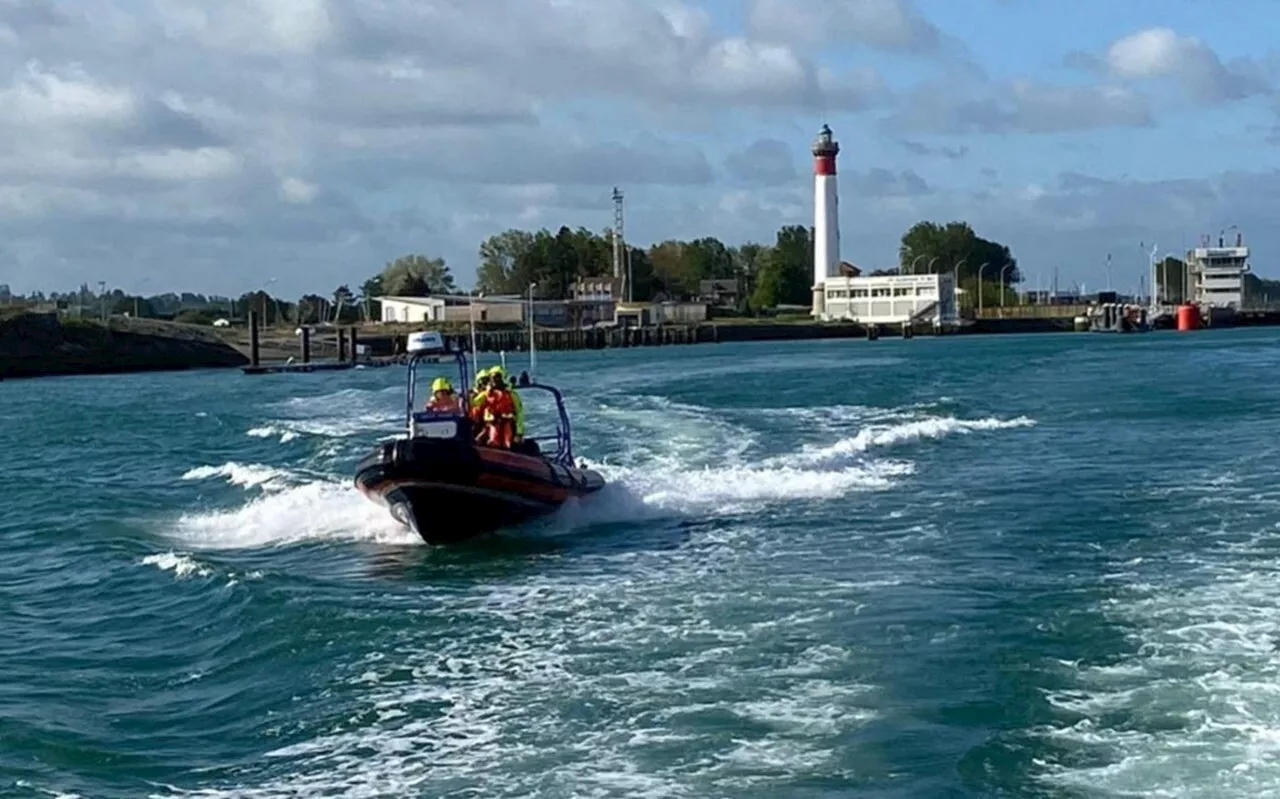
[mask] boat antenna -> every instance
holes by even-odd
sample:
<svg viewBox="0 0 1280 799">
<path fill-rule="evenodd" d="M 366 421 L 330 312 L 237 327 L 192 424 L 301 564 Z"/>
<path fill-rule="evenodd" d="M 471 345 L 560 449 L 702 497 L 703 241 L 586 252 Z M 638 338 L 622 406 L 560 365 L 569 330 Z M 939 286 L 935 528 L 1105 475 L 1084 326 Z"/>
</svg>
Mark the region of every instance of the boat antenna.
<svg viewBox="0 0 1280 799">
<path fill-rule="evenodd" d="M 469 297 L 469 316 L 472 364 L 472 371 L 473 375 L 478 374 L 477 348 L 474 311 L 474 296 L 478 296 L 483 297 L 483 292 L 477 292 L 477 294 Z"/>
<path fill-rule="evenodd" d="M 529 335 L 529 373 L 531 380 L 534 375 L 536 362 L 535 341 L 533 293 L 537 283 L 532 281 L 529 288 L 529 315 L 528 319 Z"/>
</svg>

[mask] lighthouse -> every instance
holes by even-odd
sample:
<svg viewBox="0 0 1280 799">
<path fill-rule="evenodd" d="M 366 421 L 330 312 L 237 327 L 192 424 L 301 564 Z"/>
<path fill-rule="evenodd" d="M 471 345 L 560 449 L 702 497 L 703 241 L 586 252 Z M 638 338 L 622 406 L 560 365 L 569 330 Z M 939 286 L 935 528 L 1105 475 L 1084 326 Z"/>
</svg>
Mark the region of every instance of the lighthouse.
<svg viewBox="0 0 1280 799">
<path fill-rule="evenodd" d="M 832 130 L 824 123 L 812 148 L 814 159 L 814 232 L 813 295 L 812 315 L 821 319 L 825 311 L 825 283 L 827 278 L 839 275 L 840 257 L 836 160 L 840 147 L 833 139 Z"/>
</svg>

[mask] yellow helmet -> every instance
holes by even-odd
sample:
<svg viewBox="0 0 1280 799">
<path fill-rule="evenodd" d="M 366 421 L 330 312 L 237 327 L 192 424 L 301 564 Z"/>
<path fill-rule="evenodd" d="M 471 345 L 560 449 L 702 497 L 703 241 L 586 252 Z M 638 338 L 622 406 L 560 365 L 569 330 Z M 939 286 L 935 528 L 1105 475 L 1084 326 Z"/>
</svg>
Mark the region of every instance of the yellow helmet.
<svg viewBox="0 0 1280 799">
<path fill-rule="evenodd" d="M 432 392 L 448 391 L 452 392 L 453 388 L 450 381 L 446 378 L 442 377 L 437 377 L 432 384 Z"/>
</svg>

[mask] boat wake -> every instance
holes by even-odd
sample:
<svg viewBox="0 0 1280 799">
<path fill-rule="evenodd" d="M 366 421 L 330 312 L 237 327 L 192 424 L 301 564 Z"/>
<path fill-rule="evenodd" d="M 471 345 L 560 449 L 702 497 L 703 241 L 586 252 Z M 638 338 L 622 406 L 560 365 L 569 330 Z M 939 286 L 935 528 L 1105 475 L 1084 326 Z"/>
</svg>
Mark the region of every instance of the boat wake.
<svg viewBox="0 0 1280 799">
<path fill-rule="evenodd" d="M 868 560 L 857 576 L 822 572 L 809 557 L 773 558 L 779 548 L 821 554 L 835 502 L 841 513 L 913 481 L 949 438 L 1000 434 L 1033 424 L 1029 419 L 958 419 L 936 407 L 713 410 L 651 398 L 610 398 L 605 406 L 576 414 L 575 444 L 589 466 L 607 476 L 607 487 L 516 533 L 534 538 L 570 533 L 575 541 L 605 542 L 530 570 L 524 558 L 477 558 L 433 550 L 424 569 L 419 536 L 402 529 L 351 485 L 351 465 L 310 460 L 299 450 L 332 446 L 334 437 L 304 436 L 279 444 L 281 455 L 312 470 L 252 461 L 191 465 L 184 484 L 204 494 L 206 506 L 181 517 L 170 532 L 183 543 L 150 564 L 187 581 L 197 579 L 219 558 L 189 550 L 252 548 L 298 543 L 366 541 L 406 546 L 375 553 L 407 559 L 387 572 L 432 575 L 368 591 L 365 602 L 340 609 L 352 632 L 346 640 L 326 629 L 337 670 L 304 699 L 308 709 L 263 756 L 153 796 L 255 797 L 480 794 L 505 797 L 551 794 L 571 785 L 589 795 L 677 796 L 754 795 L 786 778 L 793 784 L 840 772 L 848 739 L 881 715 L 879 678 L 864 649 L 857 641 L 858 608 L 904 579 L 896 561 Z M 676 548 L 621 545 L 641 539 L 678 542 Z M 399 629 L 393 644 L 368 635 L 368 630 Z M 412 625 L 405 626 L 404 590 L 411 598 Z M 826 521 L 810 526 L 792 523 L 807 516 Z M 364 440 L 382 433 L 371 423 Z"/>
<path fill-rule="evenodd" d="M 712 409 L 673 403 L 662 398 L 641 398 L 649 407 L 614 408 L 606 405 L 582 424 L 580 450 L 609 450 L 601 444 L 612 442 L 612 451 L 600 459 L 580 458 L 588 467 L 602 473 L 609 483 L 599 493 L 569 502 L 541 526 L 560 533 L 589 527 L 747 514 L 790 503 L 825 502 L 860 493 L 887 491 L 916 472 L 911 459 L 885 457 L 885 453 L 917 442 L 1035 425 L 1030 418 L 969 420 L 928 414 L 927 405 L 902 408 L 753 409 L 743 420 Z M 342 468 L 323 469 L 314 457 L 310 471 L 268 464 L 231 462 L 192 467 L 182 479 L 204 485 L 218 482 L 244 490 L 231 503 L 184 514 L 171 531 L 183 542 L 194 548 L 253 548 L 319 540 L 358 541 L 403 545 L 421 542 L 357 492 Z M 788 415 L 832 443 L 808 443 L 794 451 L 768 455 L 756 454 L 758 440 L 772 438 L 752 425 L 752 416 L 772 418 Z M 360 404 L 365 420 L 362 435 L 385 433 L 384 414 Z M 327 423 L 328 438 L 351 439 L 353 423 Z M 317 453 L 332 457 L 332 441 L 317 433 Z M 330 415 L 333 403 L 313 398 L 305 405 Z M 251 429 L 250 434 L 281 430 L 274 421 Z M 367 396 L 342 394 L 349 403 L 367 402 Z M 309 426 L 295 419 L 295 431 Z"/>
<path fill-rule="evenodd" d="M 1276 468 L 1259 468 L 1246 477 L 1189 473 L 1186 486 L 1158 494 L 1162 506 L 1149 515 L 1150 522 L 1161 526 L 1164 544 L 1159 550 L 1115 564 L 1107 579 L 1118 587 L 1097 606 L 1100 618 L 1124 631 L 1131 644 L 1124 656 L 1101 662 L 1059 663 L 1065 687 L 1047 694 L 1056 722 L 1039 731 L 1054 753 L 1071 753 L 1038 762 L 1041 779 L 1052 785 L 1129 796 L 1276 796 L 1280 788 L 1280 761 L 1276 758 L 1280 734 L 1280 625 L 1274 611 L 1280 596 L 1274 574 L 1280 569 L 1280 548 L 1273 531 L 1280 526 L 1280 494 L 1275 487 Z M 1187 539 L 1196 544 L 1175 558 Z"/>
</svg>

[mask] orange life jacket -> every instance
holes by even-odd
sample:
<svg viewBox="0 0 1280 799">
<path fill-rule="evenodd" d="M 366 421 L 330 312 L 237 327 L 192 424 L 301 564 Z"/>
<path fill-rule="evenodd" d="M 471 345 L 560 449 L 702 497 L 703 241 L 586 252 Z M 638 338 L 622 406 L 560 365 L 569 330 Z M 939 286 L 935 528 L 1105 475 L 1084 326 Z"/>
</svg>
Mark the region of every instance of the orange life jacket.
<svg viewBox="0 0 1280 799">
<path fill-rule="evenodd" d="M 516 411 L 514 401 L 508 391 L 491 389 L 486 397 L 484 406 L 485 410 L 484 417 L 486 421 L 493 419 L 513 419 Z"/>
<path fill-rule="evenodd" d="M 431 411 L 438 412 L 461 413 L 461 404 L 456 394 L 449 393 L 443 400 L 438 396 L 433 396 L 432 400 L 428 403 L 427 409 Z"/>
</svg>

